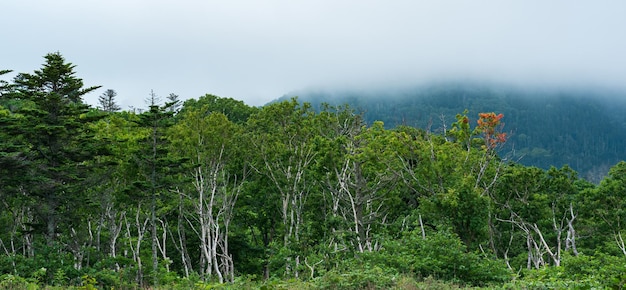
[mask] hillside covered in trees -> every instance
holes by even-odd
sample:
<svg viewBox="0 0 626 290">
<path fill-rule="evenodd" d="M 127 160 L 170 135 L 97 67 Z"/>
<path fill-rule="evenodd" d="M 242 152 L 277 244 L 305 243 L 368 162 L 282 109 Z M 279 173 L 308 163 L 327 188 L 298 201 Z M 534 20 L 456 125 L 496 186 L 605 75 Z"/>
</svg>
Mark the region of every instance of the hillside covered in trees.
<svg viewBox="0 0 626 290">
<path fill-rule="evenodd" d="M 454 115 L 467 109 L 470 115 L 474 116 L 480 112 L 500 112 L 506 116 L 506 130 L 510 138 L 499 153 L 502 157 L 528 165 L 545 169 L 567 165 L 579 172 L 580 176 L 595 183 L 599 182 L 613 164 L 626 158 L 626 117 L 623 113 L 626 109 L 626 93 L 604 89 L 581 89 L 549 87 L 539 88 L 523 88 L 500 84 L 473 82 L 449 82 L 387 91 L 355 91 L 311 90 L 292 93 L 279 100 L 287 100 L 296 94 L 301 102 L 310 102 L 315 109 L 324 103 L 335 105 L 348 104 L 362 114 L 368 124 L 381 120 L 388 129 L 401 125 L 408 125 L 441 133 L 455 121 Z"/>
<path fill-rule="evenodd" d="M 99 109 L 85 104 L 82 97 L 98 87 L 85 87 L 71 65 L 58 52 L 46 55 L 43 67 L 0 84 L 0 287 L 15 289 L 64 289 L 70 287 L 112 289 L 149 288 L 190 289 L 406 289 L 468 286 L 502 288 L 620 288 L 626 283 L 626 198 L 626 161 L 615 162 L 598 185 L 579 177 L 572 167 L 562 166 L 540 169 L 500 156 L 505 146 L 524 131 L 523 113 L 536 114 L 531 107 L 514 106 L 520 116 L 491 107 L 484 111 L 469 105 L 470 111 L 442 112 L 451 121 L 444 131 L 410 124 L 386 127 L 382 122 L 371 122 L 347 105 L 310 105 L 295 98 L 255 108 L 233 99 L 207 95 L 181 103 L 174 94 L 162 103 L 156 93 L 151 93 L 147 110 L 119 111 L 112 90 L 103 92 Z M 612 146 L 600 138 L 594 142 Z M 465 97 L 450 93 L 450 99 Z"/>
</svg>

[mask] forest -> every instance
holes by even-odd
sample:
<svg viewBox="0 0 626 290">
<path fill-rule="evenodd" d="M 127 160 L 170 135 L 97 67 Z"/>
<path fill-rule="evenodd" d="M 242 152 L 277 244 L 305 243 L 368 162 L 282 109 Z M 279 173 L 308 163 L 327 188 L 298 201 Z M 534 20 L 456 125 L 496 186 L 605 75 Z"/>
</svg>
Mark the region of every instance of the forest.
<svg viewBox="0 0 626 290">
<path fill-rule="evenodd" d="M 481 112 L 496 111 L 505 115 L 506 131 L 510 136 L 499 151 L 501 156 L 525 165 L 546 169 L 568 165 L 578 172 L 580 177 L 597 184 L 605 176 L 611 166 L 626 158 L 626 118 L 622 112 L 626 111 L 626 94 L 622 91 L 604 88 L 582 87 L 567 88 L 555 86 L 530 86 L 523 87 L 502 83 L 470 81 L 450 81 L 419 85 L 392 90 L 305 90 L 293 92 L 301 101 L 310 103 L 316 109 L 324 103 L 335 105 L 348 104 L 360 112 L 368 125 L 376 121 L 383 121 L 387 129 L 402 125 L 429 128 L 432 132 L 442 133 L 445 126 L 450 126 L 456 114 L 466 109 L 472 117 Z M 287 95 L 278 100 L 289 100 L 292 95 Z"/>
<path fill-rule="evenodd" d="M 46 54 L 42 68 L 0 82 L 0 288 L 13 289 L 454 289 L 464 287 L 518 289 L 622 288 L 626 283 L 626 161 L 616 161 L 598 183 L 588 181 L 570 166 L 534 167 L 517 162 L 502 150 L 512 137 L 506 126 L 519 126 L 495 106 L 473 113 L 463 109 L 450 116 L 451 124 L 438 131 L 429 126 L 387 125 L 381 121 L 366 121 L 363 114 L 346 104 L 311 104 L 294 97 L 257 107 L 209 94 L 182 102 L 172 93 L 163 100 L 155 92 L 149 93 L 147 109 L 121 110 L 111 89 L 101 94 L 97 108 L 86 104 L 82 98 L 100 87 L 85 87 L 74 66 L 59 53 Z"/>
</svg>

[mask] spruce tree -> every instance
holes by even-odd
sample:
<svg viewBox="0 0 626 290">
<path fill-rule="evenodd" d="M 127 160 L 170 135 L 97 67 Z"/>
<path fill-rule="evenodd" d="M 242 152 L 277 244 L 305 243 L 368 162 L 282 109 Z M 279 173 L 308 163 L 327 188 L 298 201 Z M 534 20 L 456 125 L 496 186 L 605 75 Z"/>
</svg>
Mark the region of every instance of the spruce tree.
<svg viewBox="0 0 626 290">
<path fill-rule="evenodd" d="M 104 111 L 109 113 L 114 112 L 121 110 L 121 107 L 116 103 L 115 98 L 117 96 L 117 92 L 115 90 L 111 89 L 107 89 L 99 98 L 99 108 Z"/>
<path fill-rule="evenodd" d="M 160 105 L 160 100 L 153 91 L 147 101 L 149 105 L 149 109 L 139 115 L 138 125 L 144 128 L 149 129 L 150 133 L 141 142 L 142 149 L 138 151 L 135 159 L 137 168 L 138 175 L 133 185 L 129 190 L 141 191 L 142 195 L 137 202 L 142 203 L 150 203 L 150 221 L 152 249 L 152 265 L 153 269 L 152 278 L 152 283 L 156 285 L 159 279 L 157 279 L 159 243 L 157 234 L 158 228 L 157 222 L 160 209 L 162 205 L 168 203 L 168 193 L 176 181 L 174 177 L 180 172 L 180 167 L 183 160 L 176 158 L 172 158 L 168 152 L 169 145 L 165 133 L 167 129 L 174 124 L 174 111 L 170 109 L 177 103 L 175 102 L 168 102 L 164 105 Z M 140 284 L 144 282 L 140 278 Z"/>
<path fill-rule="evenodd" d="M 94 157 L 97 150 L 86 124 L 94 119 L 90 113 L 90 107 L 83 102 L 82 97 L 99 87 L 84 88 L 82 79 L 76 77 L 74 71 L 75 65 L 66 62 L 59 52 L 46 55 L 43 67 L 32 74 L 20 73 L 14 79 L 15 88 L 10 95 L 13 101 L 19 103 L 17 111 L 22 117 L 14 121 L 11 125 L 29 150 L 24 153 L 29 165 L 28 176 L 22 177 L 24 191 L 35 205 L 33 209 L 39 221 L 33 228 L 35 234 L 44 234 L 49 246 L 55 241 L 63 229 L 69 230 L 73 223 L 81 220 L 76 218 L 77 210 L 83 202 L 83 188 L 81 182 L 88 174 L 88 161 Z"/>
</svg>

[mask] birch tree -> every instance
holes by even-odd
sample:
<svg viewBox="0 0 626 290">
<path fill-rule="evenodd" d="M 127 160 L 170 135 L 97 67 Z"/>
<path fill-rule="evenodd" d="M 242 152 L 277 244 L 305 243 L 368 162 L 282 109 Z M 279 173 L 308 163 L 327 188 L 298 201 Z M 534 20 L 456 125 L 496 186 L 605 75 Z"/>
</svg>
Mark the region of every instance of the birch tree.
<svg viewBox="0 0 626 290">
<path fill-rule="evenodd" d="M 184 173 L 191 181 L 190 185 L 178 189 L 186 192 L 183 196 L 191 202 L 193 208 L 185 210 L 183 205 L 179 207 L 183 212 L 184 219 L 190 224 L 200 240 L 201 261 L 200 270 L 204 279 L 209 279 L 215 276 L 220 283 L 224 281 L 234 281 L 234 263 L 232 255 L 229 251 L 228 237 L 235 204 L 242 186 L 245 181 L 246 171 L 237 160 L 236 153 L 238 151 L 236 139 L 241 132 L 241 128 L 228 120 L 224 114 L 208 111 L 207 106 L 199 109 L 185 111 L 180 122 L 170 130 L 169 137 L 172 142 L 172 147 L 176 154 L 189 160 L 189 169 Z M 181 258 L 185 261 L 189 259 L 185 246 L 183 229 L 179 226 L 178 235 L 180 242 Z"/>
<path fill-rule="evenodd" d="M 577 190 L 574 185 L 576 180 L 576 174 L 567 167 L 560 169 L 552 168 L 546 171 L 536 168 L 523 168 L 515 166 L 507 170 L 500 181 L 496 190 L 492 195 L 492 199 L 499 210 L 495 212 L 495 219 L 503 225 L 496 228 L 502 239 L 499 243 L 500 253 L 508 262 L 509 256 L 509 249 L 515 255 L 515 244 L 526 249 L 526 268 L 539 268 L 549 265 L 560 266 L 564 251 L 571 251 L 574 256 L 578 254 L 576 243 L 576 217 L 578 217 L 576 200 Z M 515 229 L 507 229 L 507 224 L 513 225 Z"/>
<path fill-rule="evenodd" d="M 623 199 L 626 194 L 626 162 L 622 161 L 615 165 L 609 170 L 608 174 L 600 183 L 596 188 L 592 188 L 586 191 L 582 199 L 584 206 L 584 215 L 588 221 L 585 230 L 586 239 L 596 246 L 603 244 L 612 245 L 620 255 L 626 256 L 626 204 Z"/>
<path fill-rule="evenodd" d="M 398 169 L 390 169 L 398 164 L 393 152 L 398 144 L 397 135 L 390 131 L 384 129 L 382 122 L 376 122 L 369 129 L 357 122 L 349 125 L 356 127 L 344 129 L 338 138 L 339 152 L 335 152 L 331 162 L 331 167 L 327 168 L 326 187 L 330 195 L 331 205 L 331 212 L 334 218 L 340 217 L 343 221 L 344 228 L 333 228 L 334 235 L 331 244 L 338 251 L 338 242 L 343 247 L 349 247 L 351 251 L 360 252 L 379 250 L 380 242 L 376 237 L 377 231 L 387 222 L 387 209 L 391 205 L 387 203 L 396 186 L 397 179 L 395 175 L 390 173 Z M 346 239 L 342 237 L 345 232 L 349 233 Z"/>
<path fill-rule="evenodd" d="M 269 105 L 251 117 L 248 124 L 251 131 L 251 141 L 257 157 L 256 162 L 252 165 L 256 171 L 269 179 L 274 187 L 280 193 L 280 210 L 282 218 L 283 232 L 283 247 L 289 251 L 300 242 L 305 206 L 313 182 L 310 177 L 310 168 L 316 156 L 313 146 L 313 139 L 315 135 L 313 129 L 315 114 L 308 104 L 299 104 L 296 99 Z M 285 270 L 288 275 L 299 276 L 300 254 L 296 252 L 288 255 L 285 262 Z"/>
</svg>

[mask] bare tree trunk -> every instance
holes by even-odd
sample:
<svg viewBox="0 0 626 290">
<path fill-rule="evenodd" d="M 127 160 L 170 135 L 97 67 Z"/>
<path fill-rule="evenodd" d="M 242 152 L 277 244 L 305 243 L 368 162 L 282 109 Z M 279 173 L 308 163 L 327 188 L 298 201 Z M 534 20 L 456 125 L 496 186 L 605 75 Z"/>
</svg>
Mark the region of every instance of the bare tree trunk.
<svg viewBox="0 0 626 290">
<path fill-rule="evenodd" d="M 361 163 L 348 159 L 342 162 L 341 168 L 335 169 L 336 184 L 327 183 L 327 186 L 337 200 L 336 203 L 338 209 L 343 213 L 342 216 L 346 223 L 351 225 L 347 230 L 353 232 L 355 237 L 352 242 L 355 250 L 361 253 L 375 250 L 374 246 L 378 241 L 372 241 L 372 225 L 376 223 L 381 223 L 380 219 L 386 217 L 382 212 L 382 207 L 384 203 L 381 192 L 384 187 L 390 186 L 390 182 L 384 182 L 377 177 L 375 180 L 367 180 L 363 175 Z"/>
<path fill-rule="evenodd" d="M 211 216 L 211 212 L 206 212 L 207 210 L 211 210 L 212 207 L 207 207 L 205 204 L 205 185 L 203 169 L 202 167 L 195 168 L 194 176 L 195 178 L 194 185 L 198 194 L 198 198 L 196 207 L 198 215 L 200 230 L 200 235 L 202 259 L 201 267 L 203 279 L 208 279 L 210 277 L 212 269 L 212 260 L 210 251 L 211 245 L 210 231 L 211 221 L 210 223 Z"/>
<path fill-rule="evenodd" d="M 85 252 L 85 248 L 88 246 L 91 246 L 91 241 L 87 242 L 81 244 L 80 238 L 73 227 L 70 231 L 71 242 L 67 245 L 74 257 L 74 268 L 77 270 L 81 270 Z"/>
<path fill-rule="evenodd" d="M 170 264 L 171 260 L 167 255 L 166 250 L 167 230 L 168 226 L 167 222 L 162 220 L 163 219 L 157 219 L 157 221 L 161 224 L 162 232 L 161 237 L 161 241 L 157 240 L 157 243 L 158 249 L 165 264 L 166 270 L 166 272 L 170 272 Z"/>
<path fill-rule="evenodd" d="M 119 214 L 119 223 L 116 222 L 117 216 L 116 218 L 116 214 L 109 212 L 108 216 L 109 230 L 110 235 L 109 242 L 109 254 L 111 258 L 116 258 L 117 254 L 117 240 L 120 234 L 123 227 L 123 222 L 126 218 L 126 212 L 124 211 Z M 115 266 L 117 271 L 120 269 L 119 264 L 116 262 Z"/>
<path fill-rule="evenodd" d="M 222 158 L 224 147 L 223 145 L 219 154 L 202 166 L 195 168 L 193 172 L 193 184 L 198 196 L 194 200 L 198 222 L 196 226 L 190 222 L 190 224 L 200 239 L 201 261 L 201 270 L 203 274 L 203 279 L 209 279 L 212 275 L 216 275 L 218 282 L 223 283 L 225 279 L 234 280 L 234 273 L 230 272 L 234 267 L 231 256 L 228 252 L 228 227 L 232 218 L 232 212 L 242 183 L 245 178 L 245 171 L 241 180 L 233 177 L 234 181 L 230 183 L 231 176 L 226 172 Z M 203 156 L 197 155 L 198 161 L 202 160 Z M 184 261 L 188 259 L 183 257 Z"/>
<path fill-rule="evenodd" d="M 422 239 L 424 239 L 425 241 L 426 238 L 424 226 L 424 223 L 423 223 L 421 214 L 419 214 L 419 222 L 422 235 Z"/>
<path fill-rule="evenodd" d="M 193 271 L 193 267 L 191 261 L 187 247 L 187 242 L 185 230 L 184 225 L 185 220 L 184 217 L 185 211 L 183 206 L 184 196 L 177 188 L 177 192 L 179 196 L 178 216 L 177 233 L 178 239 L 178 243 L 174 243 L 177 249 L 181 255 L 181 260 L 185 274 L 185 277 L 189 277 L 191 271 Z"/>
<path fill-rule="evenodd" d="M 219 266 L 218 260 L 217 245 L 219 241 L 219 234 L 220 236 L 219 227 L 219 223 L 216 221 L 213 226 L 213 230 L 212 237 L 211 257 L 213 261 L 213 265 L 215 272 L 218 277 L 218 279 L 219 283 L 223 283 L 223 277 L 222 272 Z"/>
<path fill-rule="evenodd" d="M 574 228 L 573 223 L 576 217 L 574 214 L 573 210 L 573 206 L 570 202 L 569 212 L 571 217 L 567 220 L 568 226 L 568 228 L 566 242 L 566 250 L 571 249 L 573 254 L 577 257 L 579 253 L 578 253 L 575 241 L 576 237 L 576 232 Z"/>
<path fill-rule="evenodd" d="M 152 285 L 158 285 L 158 257 L 157 246 L 159 242 L 157 233 L 156 214 L 156 196 L 153 196 L 152 201 L 150 220 L 151 228 L 151 239 L 152 261 L 152 266 L 153 270 L 152 275 Z"/>
<path fill-rule="evenodd" d="M 551 250 L 551 249 L 544 238 L 541 232 L 536 224 L 533 224 L 533 228 L 538 235 L 541 243 L 543 246 L 545 250 L 550 256 L 555 264 L 555 266 L 560 266 L 560 257 L 561 249 L 560 234 L 557 235 L 557 244 L 556 251 Z"/>
<path fill-rule="evenodd" d="M 314 278 L 315 268 L 318 265 L 324 261 L 322 260 L 321 260 L 317 262 L 312 265 L 309 264 L 306 258 L 305 258 L 304 262 L 307 267 L 309 268 L 310 272 L 310 277 L 308 278 L 312 279 Z"/>
<path fill-rule="evenodd" d="M 283 246 L 288 248 L 292 239 L 298 244 L 300 233 L 299 233 L 302 222 L 302 205 L 309 192 L 309 188 L 306 185 L 306 178 L 305 174 L 307 169 L 314 158 L 315 154 L 305 143 L 291 146 L 290 156 L 286 162 L 278 162 L 271 160 L 267 154 L 263 154 L 263 158 L 267 176 L 271 179 L 281 195 L 283 225 L 285 229 L 283 237 Z M 298 264 L 298 260 L 291 256 L 286 259 L 285 269 L 288 276 L 292 268 L 295 270 L 294 275 L 298 275 L 297 270 L 297 266 L 290 265 L 292 261 Z M 286 181 L 285 186 L 282 181 Z"/>
<path fill-rule="evenodd" d="M 11 257 L 11 262 L 14 274 L 15 273 L 17 272 L 16 268 L 15 257 L 15 252 L 13 247 L 13 251 L 9 251 L 6 246 L 2 239 L 0 237 L 0 244 L 2 247 L 7 257 Z"/>
<path fill-rule="evenodd" d="M 130 249 L 132 253 L 133 259 L 137 264 L 138 269 L 136 279 L 137 282 L 140 287 L 143 287 L 143 270 L 141 257 L 140 253 L 141 249 L 141 244 L 146 232 L 150 217 L 146 217 L 142 224 L 139 218 L 141 209 L 138 205 L 135 220 L 135 226 L 137 233 L 137 238 L 134 244 L 132 240 L 131 228 L 130 223 L 124 218 L 126 225 L 126 234 Z"/>
<path fill-rule="evenodd" d="M 621 233 L 622 232 L 618 230 L 613 236 L 618 247 L 622 252 L 626 257 L 626 245 L 622 237 Z"/>
</svg>

